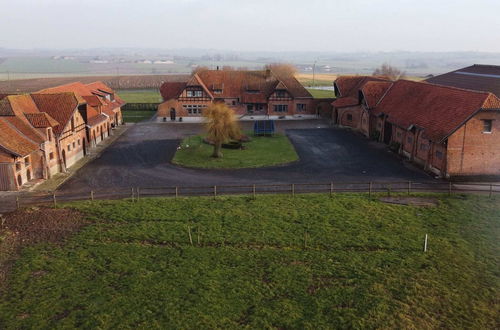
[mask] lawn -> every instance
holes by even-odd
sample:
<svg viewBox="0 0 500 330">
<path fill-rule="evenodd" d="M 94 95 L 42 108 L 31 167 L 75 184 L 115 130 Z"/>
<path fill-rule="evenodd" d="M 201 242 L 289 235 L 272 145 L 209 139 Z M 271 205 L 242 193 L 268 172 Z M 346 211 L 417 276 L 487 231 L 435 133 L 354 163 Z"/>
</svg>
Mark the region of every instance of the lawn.
<svg viewBox="0 0 500 330">
<path fill-rule="evenodd" d="M 307 88 L 308 92 L 314 97 L 312 98 L 334 98 L 334 92 L 330 90 L 323 90 Z"/>
<path fill-rule="evenodd" d="M 125 102 L 130 103 L 158 103 L 162 102 L 161 96 L 158 90 L 154 89 L 150 89 L 138 90 L 133 89 L 131 90 L 117 90 L 118 94 Z"/>
<path fill-rule="evenodd" d="M 298 160 L 299 158 L 293 146 L 285 135 L 280 134 L 276 134 L 271 137 L 267 136 L 257 137 L 251 136 L 252 141 L 244 143 L 245 150 L 233 149 L 222 149 L 223 154 L 223 158 L 214 158 L 210 157 L 213 151 L 213 146 L 203 143 L 202 136 L 194 136 L 186 138 L 181 142 L 180 148 L 176 153 L 172 161 L 175 164 L 189 167 L 208 168 L 249 168 L 278 165 L 292 162 Z"/>
<path fill-rule="evenodd" d="M 283 328 L 306 329 L 349 328 L 463 328 L 492 329 L 498 325 L 499 300 L 498 251 L 500 200 L 483 197 L 441 197 L 437 207 L 422 208 L 382 203 L 362 195 L 335 195 L 332 199 L 326 195 L 282 195 L 219 197 L 153 199 L 72 203 L 73 207 L 85 213 L 92 223 L 63 244 L 38 244 L 26 248 L 12 270 L 6 289 L 0 296 L 0 329 L 36 328 L 176 328 L 191 329 L 220 328 Z M 424 254 L 422 247 L 425 234 L 429 234 L 429 250 Z"/>
<path fill-rule="evenodd" d="M 133 123 L 138 122 L 149 119 L 157 112 L 155 111 L 139 111 L 127 110 L 122 112 L 123 118 L 125 122 L 131 122 Z"/>
</svg>

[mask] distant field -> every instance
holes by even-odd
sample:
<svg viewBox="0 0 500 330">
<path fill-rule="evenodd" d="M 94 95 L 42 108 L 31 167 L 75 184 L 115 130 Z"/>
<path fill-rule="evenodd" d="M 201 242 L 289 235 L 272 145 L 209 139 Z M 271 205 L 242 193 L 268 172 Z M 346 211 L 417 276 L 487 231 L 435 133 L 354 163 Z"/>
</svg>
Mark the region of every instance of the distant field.
<svg viewBox="0 0 500 330">
<path fill-rule="evenodd" d="M 333 91 L 327 90 L 321 90 L 308 88 L 309 93 L 315 98 L 333 98 L 334 96 L 334 95 Z"/>
<path fill-rule="evenodd" d="M 435 200 L 436 206 L 422 207 L 388 204 L 362 194 L 341 194 L 330 197 L 326 194 L 304 195 L 258 195 L 255 200 L 251 196 L 174 198 L 142 198 L 138 200 L 79 202 L 67 205 L 83 212 L 87 225 L 64 242 L 31 244 L 18 257 L 0 294 L 0 329 L 60 328 L 109 329 L 411 329 L 497 329 L 499 310 L 498 238 L 500 234 L 500 199 L 474 196 L 425 196 Z M 422 252 L 425 234 L 429 234 L 428 252 Z M 51 232 L 49 226 L 40 231 L 48 237 Z M 25 211 L 35 216 L 44 209 Z M 58 217 L 57 230 L 66 219 Z M 20 224 L 23 233 L 32 226 Z"/>
<path fill-rule="evenodd" d="M 161 95 L 157 89 L 146 89 L 136 90 L 133 89 L 129 90 L 116 90 L 121 98 L 128 103 L 158 103 L 162 102 Z"/>
<path fill-rule="evenodd" d="M 316 74 L 315 77 L 314 84 L 313 81 L 313 74 L 299 73 L 295 75 L 298 81 L 302 83 L 303 85 L 307 87 L 314 86 L 331 86 L 333 85 L 333 81 L 339 76 L 335 74 Z"/>
</svg>

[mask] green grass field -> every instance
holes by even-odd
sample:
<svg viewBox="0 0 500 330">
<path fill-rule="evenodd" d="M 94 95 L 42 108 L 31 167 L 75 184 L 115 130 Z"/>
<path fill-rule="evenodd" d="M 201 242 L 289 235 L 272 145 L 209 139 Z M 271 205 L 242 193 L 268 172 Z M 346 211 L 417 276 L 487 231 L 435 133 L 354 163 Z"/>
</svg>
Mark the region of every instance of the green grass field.
<svg viewBox="0 0 500 330">
<path fill-rule="evenodd" d="M 134 111 L 128 110 L 122 112 L 123 118 L 125 122 L 133 123 L 138 122 L 149 119 L 155 115 L 156 111 Z"/>
<path fill-rule="evenodd" d="M 118 90 L 118 94 L 125 102 L 130 103 L 158 103 L 162 102 L 161 96 L 158 90 L 148 89 L 142 90 Z"/>
<path fill-rule="evenodd" d="M 143 199 L 138 202 L 122 201 L 78 202 L 71 205 L 86 213 L 93 223 L 63 245 L 42 244 L 26 248 L 15 265 L 5 291 L 0 296 L 0 329 L 36 328 L 181 328 L 185 329 L 226 328 L 283 328 L 306 329 L 349 328 L 404 328 L 493 329 L 498 325 L 499 305 L 498 251 L 500 200 L 483 197 L 441 197 L 437 207 L 423 208 L 382 203 L 361 195 L 335 195 L 332 199 L 326 195 L 273 195 L 246 197 Z M 429 234 L 429 251 L 422 253 L 424 234 Z"/>
<path fill-rule="evenodd" d="M 309 93 L 314 97 L 312 98 L 331 98 L 335 97 L 333 91 L 325 90 L 311 89 L 307 89 Z"/>
<path fill-rule="evenodd" d="M 223 157 L 218 159 L 210 157 L 213 151 L 213 146 L 203 143 L 201 136 L 194 136 L 186 138 L 181 142 L 181 149 L 177 151 L 172 161 L 175 164 L 189 167 L 210 168 L 249 168 L 278 165 L 292 162 L 299 159 L 294 147 L 285 135 L 277 134 L 271 137 L 268 136 L 256 137 L 246 133 L 253 139 L 249 142 L 243 143 L 246 149 L 242 150 L 236 149 L 222 149 Z"/>
</svg>

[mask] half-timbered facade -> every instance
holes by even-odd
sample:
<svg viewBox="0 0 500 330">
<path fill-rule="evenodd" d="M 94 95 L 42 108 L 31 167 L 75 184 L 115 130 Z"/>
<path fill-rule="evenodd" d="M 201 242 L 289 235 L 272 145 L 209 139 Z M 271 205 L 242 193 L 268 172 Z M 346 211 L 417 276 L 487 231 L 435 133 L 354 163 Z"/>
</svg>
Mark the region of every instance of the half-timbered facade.
<svg viewBox="0 0 500 330">
<path fill-rule="evenodd" d="M 312 115 L 316 114 L 313 98 L 309 93 L 294 77 L 277 75 L 270 70 L 256 71 L 226 70 L 206 70 L 194 74 L 185 82 L 165 82 L 160 89 L 164 102 L 159 106 L 158 115 L 159 120 L 174 120 L 179 117 L 201 117 L 204 108 L 215 102 L 224 102 L 240 116 L 257 116 L 261 115 L 282 117 L 291 116 Z"/>
</svg>

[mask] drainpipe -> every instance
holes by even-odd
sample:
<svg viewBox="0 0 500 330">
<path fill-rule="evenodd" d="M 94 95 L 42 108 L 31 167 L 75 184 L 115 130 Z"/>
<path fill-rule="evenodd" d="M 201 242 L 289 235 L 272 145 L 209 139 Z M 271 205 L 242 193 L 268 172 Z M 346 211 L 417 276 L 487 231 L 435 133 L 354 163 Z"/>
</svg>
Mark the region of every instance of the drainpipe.
<svg viewBox="0 0 500 330">
<path fill-rule="evenodd" d="M 461 152 L 460 167 L 460 173 L 464 172 L 463 171 L 464 153 L 466 152 L 464 151 L 465 145 L 466 133 L 467 125 L 467 121 L 464 125 L 464 130 L 462 144 Z"/>
</svg>

